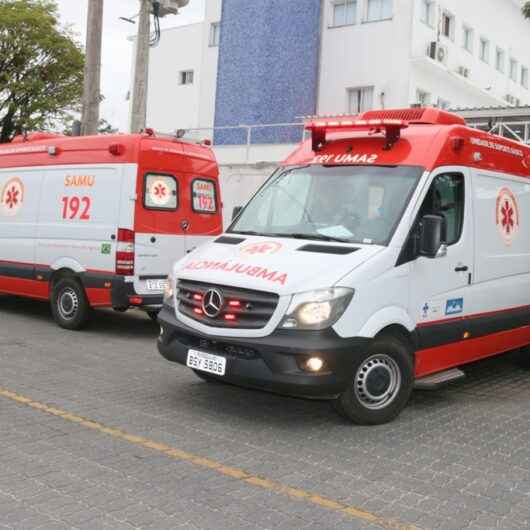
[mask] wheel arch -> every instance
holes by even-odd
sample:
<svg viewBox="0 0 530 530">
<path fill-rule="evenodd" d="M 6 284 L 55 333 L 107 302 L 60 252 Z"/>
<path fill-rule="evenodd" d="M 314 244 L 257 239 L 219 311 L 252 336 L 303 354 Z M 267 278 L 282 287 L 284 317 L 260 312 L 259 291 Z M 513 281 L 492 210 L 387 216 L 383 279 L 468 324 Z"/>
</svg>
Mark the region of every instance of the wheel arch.
<svg viewBox="0 0 530 530">
<path fill-rule="evenodd" d="M 382 309 L 373 314 L 362 327 L 359 332 L 359 336 L 370 338 L 374 338 L 384 330 L 395 329 L 400 329 L 410 335 L 412 335 L 416 327 L 414 322 L 404 308 L 397 306 L 390 306 Z"/>
</svg>

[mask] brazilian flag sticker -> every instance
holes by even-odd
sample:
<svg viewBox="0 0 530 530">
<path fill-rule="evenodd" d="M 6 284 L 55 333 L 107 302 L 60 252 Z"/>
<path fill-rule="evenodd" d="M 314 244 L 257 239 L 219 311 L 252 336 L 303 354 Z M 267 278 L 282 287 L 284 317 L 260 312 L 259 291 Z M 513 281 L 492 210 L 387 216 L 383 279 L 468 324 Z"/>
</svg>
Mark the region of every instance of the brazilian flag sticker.
<svg viewBox="0 0 530 530">
<path fill-rule="evenodd" d="M 110 255 L 111 253 L 111 244 L 107 243 L 103 243 L 101 246 L 101 254 L 106 255 Z"/>
</svg>

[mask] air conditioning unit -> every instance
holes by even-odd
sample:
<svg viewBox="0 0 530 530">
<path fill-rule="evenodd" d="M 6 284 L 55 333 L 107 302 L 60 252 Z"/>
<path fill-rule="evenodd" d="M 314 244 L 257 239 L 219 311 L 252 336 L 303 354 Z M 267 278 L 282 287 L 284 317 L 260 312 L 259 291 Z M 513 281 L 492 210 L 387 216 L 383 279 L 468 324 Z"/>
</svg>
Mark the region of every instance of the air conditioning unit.
<svg viewBox="0 0 530 530">
<path fill-rule="evenodd" d="M 189 4 L 189 0 L 158 0 L 159 6 L 159 16 L 164 17 L 168 15 L 174 15 L 178 14 L 179 9 Z"/>
<path fill-rule="evenodd" d="M 428 50 L 428 56 L 432 59 L 445 65 L 447 64 L 448 54 L 448 47 L 441 45 L 438 41 L 434 41 L 430 43 Z"/>
<path fill-rule="evenodd" d="M 461 77 L 469 78 L 470 74 L 470 69 L 463 66 L 460 66 L 457 71 L 459 75 L 463 76 Z"/>
</svg>

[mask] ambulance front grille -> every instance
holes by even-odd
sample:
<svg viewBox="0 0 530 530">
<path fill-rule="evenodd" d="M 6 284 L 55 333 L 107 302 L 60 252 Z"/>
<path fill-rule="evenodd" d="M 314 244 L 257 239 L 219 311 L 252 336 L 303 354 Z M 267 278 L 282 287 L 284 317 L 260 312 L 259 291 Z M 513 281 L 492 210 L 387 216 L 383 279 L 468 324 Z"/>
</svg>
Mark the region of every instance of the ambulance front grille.
<svg viewBox="0 0 530 530">
<path fill-rule="evenodd" d="M 277 294 L 260 291 L 198 282 L 184 281 L 180 280 L 178 284 L 177 298 L 179 311 L 186 316 L 201 323 L 212 327 L 238 329 L 261 329 L 267 325 L 276 309 L 279 298 Z M 213 301 L 211 307 L 207 302 Z M 213 300 L 209 299 L 213 294 Z M 214 309 L 218 308 L 218 312 Z"/>
</svg>

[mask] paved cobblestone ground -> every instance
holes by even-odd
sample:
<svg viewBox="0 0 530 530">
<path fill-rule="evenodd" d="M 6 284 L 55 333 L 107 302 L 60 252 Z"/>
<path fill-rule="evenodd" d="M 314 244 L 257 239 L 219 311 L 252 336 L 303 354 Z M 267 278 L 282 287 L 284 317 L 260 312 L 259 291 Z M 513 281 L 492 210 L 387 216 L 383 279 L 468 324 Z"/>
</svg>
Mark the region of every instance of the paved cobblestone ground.
<svg viewBox="0 0 530 530">
<path fill-rule="evenodd" d="M 364 428 L 348 425 L 335 415 L 328 403 L 305 401 L 203 382 L 187 369 L 167 363 L 156 352 L 157 327 L 141 314 L 100 312 L 89 330 L 78 334 L 61 330 L 50 320 L 48 305 L 0 297 L 0 386 L 57 408 L 185 450 L 281 483 L 315 493 L 401 523 L 425 529 L 472 530 L 496 528 L 515 530 L 530 528 L 530 373 L 517 368 L 510 356 L 476 365 L 467 370 L 468 378 L 442 391 L 415 393 L 412 402 L 399 420 L 387 426 Z M 179 461 L 0 397 L 0 529 L 140 529 L 235 530 L 259 529 L 310 530 L 375 530 L 380 526 L 233 479 L 191 463 Z"/>
</svg>

